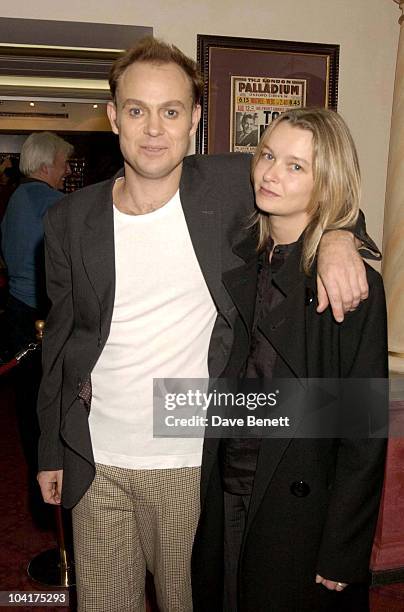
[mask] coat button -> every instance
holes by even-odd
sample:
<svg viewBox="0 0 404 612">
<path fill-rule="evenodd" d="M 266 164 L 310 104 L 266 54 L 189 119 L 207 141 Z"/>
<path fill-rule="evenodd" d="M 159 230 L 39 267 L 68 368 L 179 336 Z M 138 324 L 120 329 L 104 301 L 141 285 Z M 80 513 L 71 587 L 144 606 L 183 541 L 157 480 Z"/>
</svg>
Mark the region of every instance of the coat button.
<svg viewBox="0 0 404 612">
<path fill-rule="evenodd" d="M 309 305 L 313 303 L 315 299 L 315 295 L 314 291 L 310 288 L 306 288 L 305 297 L 305 305 Z"/>
<path fill-rule="evenodd" d="M 291 493 L 297 497 L 306 497 L 310 492 L 310 487 L 306 482 L 301 480 L 302 481 L 296 481 L 291 484 L 290 489 Z"/>
</svg>

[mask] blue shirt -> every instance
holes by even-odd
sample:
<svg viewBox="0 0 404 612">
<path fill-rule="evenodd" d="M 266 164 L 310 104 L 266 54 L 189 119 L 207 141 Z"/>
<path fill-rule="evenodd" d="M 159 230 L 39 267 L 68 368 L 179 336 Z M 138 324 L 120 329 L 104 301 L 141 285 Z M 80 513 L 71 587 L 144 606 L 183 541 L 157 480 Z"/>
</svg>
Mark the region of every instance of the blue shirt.
<svg viewBox="0 0 404 612">
<path fill-rule="evenodd" d="M 44 271 L 43 242 L 44 232 L 42 219 L 47 210 L 64 195 L 60 192 L 54 189 L 44 182 L 35 180 L 29 180 L 19 186 L 10 198 L 1 226 L 2 234 L 2 250 L 4 259 L 8 269 L 10 294 L 19 300 L 34 308 L 39 308 L 44 298 Z"/>
</svg>

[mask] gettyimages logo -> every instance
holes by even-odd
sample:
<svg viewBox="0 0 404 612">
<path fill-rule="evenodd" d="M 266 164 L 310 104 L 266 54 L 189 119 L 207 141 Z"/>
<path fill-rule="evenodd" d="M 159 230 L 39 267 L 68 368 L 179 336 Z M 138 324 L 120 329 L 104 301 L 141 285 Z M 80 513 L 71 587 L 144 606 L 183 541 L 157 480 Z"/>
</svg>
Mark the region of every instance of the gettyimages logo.
<svg viewBox="0 0 404 612">
<path fill-rule="evenodd" d="M 211 407 L 239 407 L 244 407 L 248 410 L 252 411 L 260 407 L 274 407 L 277 403 L 277 397 L 279 394 L 279 390 L 269 393 L 244 393 L 222 392 L 218 391 L 204 392 L 199 389 L 189 389 L 185 392 L 164 393 L 164 405 L 166 410 L 174 410 L 180 407 L 194 407 L 206 411 Z"/>
</svg>

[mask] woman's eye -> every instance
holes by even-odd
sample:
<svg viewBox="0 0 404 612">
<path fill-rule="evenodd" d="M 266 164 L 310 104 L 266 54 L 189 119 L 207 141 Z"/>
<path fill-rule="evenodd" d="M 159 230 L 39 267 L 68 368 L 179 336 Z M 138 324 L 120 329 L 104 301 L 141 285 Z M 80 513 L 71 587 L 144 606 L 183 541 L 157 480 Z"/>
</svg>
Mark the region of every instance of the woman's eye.
<svg viewBox="0 0 404 612">
<path fill-rule="evenodd" d="M 300 171 L 301 170 L 301 166 L 298 164 L 293 164 L 292 167 L 292 169 L 296 171 Z"/>
<path fill-rule="evenodd" d="M 273 153 L 271 153 L 265 152 L 267 153 L 263 153 L 263 155 L 264 159 L 271 160 L 275 159 L 274 158 L 272 154 Z"/>
</svg>

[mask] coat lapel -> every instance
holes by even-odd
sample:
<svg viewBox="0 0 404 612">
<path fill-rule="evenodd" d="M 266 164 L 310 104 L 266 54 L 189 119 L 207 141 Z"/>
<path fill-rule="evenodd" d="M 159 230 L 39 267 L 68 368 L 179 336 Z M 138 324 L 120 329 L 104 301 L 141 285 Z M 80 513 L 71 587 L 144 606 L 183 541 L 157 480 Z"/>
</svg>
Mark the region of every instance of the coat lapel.
<svg viewBox="0 0 404 612">
<path fill-rule="evenodd" d="M 315 276 L 310 278 L 305 277 L 301 270 L 302 241 L 299 241 L 295 249 L 291 252 L 284 265 L 274 277 L 273 282 L 285 297 L 281 303 L 271 310 L 269 314 L 260 324 L 261 330 L 291 371 L 290 375 L 302 379 L 307 378 L 307 365 L 305 325 L 306 318 L 305 309 L 309 307 L 314 308 L 316 296 L 313 286 L 315 282 Z M 275 369 L 274 378 L 278 375 Z"/>
<path fill-rule="evenodd" d="M 274 282 L 285 298 L 278 306 L 273 309 L 265 320 L 261 322 L 260 328 L 282 359 L 277 361 L 274 372 L 274 378 L 291 376 L 300 379 L 307 379 L 306 318 L 306 308 L 314 308 L 316 297 L 314 290 L 316 277 L 315 272 L 311 278 L 304 277 L 301 271 L 300 264 L 303 243 L 299 241 L 282 268 L 274 277 Z M 279 464 L 293 437 L 293 430 L 290 438 L 273 438 L 262 441 L 258 460 L 253 492 L 247 520 L 246 533 L 250 527 L 268 486 Z M 298 427 L 298 420 L 293 428 Z"/>
<path fill-rule="evenodd" d="M 244 538 L 244 543 L 250 527 L 260 506 L 268 486 L 273 477 L 278 465 L 291 442 L 291 438 L 275 438 L 268 440 L 263 440 L 259 452 L 252 496 L 248 512 L 247 520 Z"/>
</svg>

